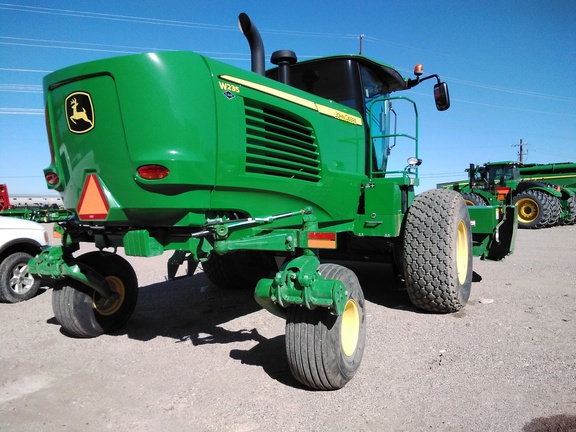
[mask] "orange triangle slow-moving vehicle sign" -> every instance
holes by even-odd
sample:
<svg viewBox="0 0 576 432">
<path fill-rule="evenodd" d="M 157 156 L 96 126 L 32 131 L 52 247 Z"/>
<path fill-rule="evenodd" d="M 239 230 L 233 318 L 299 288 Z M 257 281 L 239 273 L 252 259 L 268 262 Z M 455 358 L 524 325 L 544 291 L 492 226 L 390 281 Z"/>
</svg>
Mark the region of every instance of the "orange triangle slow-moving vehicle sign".
<svg viewBox="0 0 576 432">
<path fill-rule="evenodd" d="M 99 181 L 95 174 L 89 174 L 86 178 L 77 209 L 79 218 L 82 220 L 101 220 L 106 219 L 109 209 L 109 205 Z"/>
</svg>

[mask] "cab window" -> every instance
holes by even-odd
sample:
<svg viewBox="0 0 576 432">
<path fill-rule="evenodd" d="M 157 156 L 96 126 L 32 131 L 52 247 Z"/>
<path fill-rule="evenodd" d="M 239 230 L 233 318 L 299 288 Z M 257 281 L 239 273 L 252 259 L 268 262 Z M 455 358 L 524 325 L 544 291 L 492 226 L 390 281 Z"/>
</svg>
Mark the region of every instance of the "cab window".
<svg viewBox="0 0 576 432">
<path fill-rule="evenodd" d="M 390 139 L 387 135 L 390 135 L 391 107 L 389 101 L 377 100 L 390 95 L 383 90 L 387 88 L 376 73 L 365 66 L 361 66 L 360 71 L 362 82 L 362 88 L 364 108 L 368 133 L 371 142 L 372 150 L 372 170 L 377 171 L 385 171 L 390 147 L 389 145 Z"/>
</svg>

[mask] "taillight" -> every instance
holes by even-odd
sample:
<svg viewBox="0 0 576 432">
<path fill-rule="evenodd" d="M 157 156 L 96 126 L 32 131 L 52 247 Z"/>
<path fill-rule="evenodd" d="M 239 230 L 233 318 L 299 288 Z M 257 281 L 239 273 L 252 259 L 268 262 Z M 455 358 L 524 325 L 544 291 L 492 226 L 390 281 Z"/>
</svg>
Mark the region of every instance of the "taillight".
<svg viewBox="0 0 576 432">
<path fill-rule="evenodd" d="M 307 232 L 308 240 L 308 247 L 313 248 L 336 249 L 336 232 Z"/>
<path fill-rule="evenodd" d="M 144 179 L 149 180 L 159 180 L 165 178 L 170 174 L 169 169 L 163 166 L 159 165 L 151 164 L 153 165 L 145 165 L 138 168 L 137 171 L 138 175 Z"/>
<path fill-rule="evenodd" d="M 52 172 L 49 172 L 45 174 L 45 179 L 48 184 L 53 186 L 57 185 L 60 181 L 59 177 L 56 173 Z"/>
</svg>

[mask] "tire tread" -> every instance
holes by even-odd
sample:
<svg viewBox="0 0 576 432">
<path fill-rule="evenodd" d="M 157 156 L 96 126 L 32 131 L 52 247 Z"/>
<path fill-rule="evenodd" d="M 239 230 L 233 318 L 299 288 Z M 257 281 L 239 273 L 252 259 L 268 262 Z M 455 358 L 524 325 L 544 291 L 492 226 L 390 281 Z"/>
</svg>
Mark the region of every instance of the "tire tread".
<svg viewBox="0 0 576 432">
<path fill-rule="evenodd" d="M 427 311 L 439 313 L 449 313 L 458 311 L 466 304 L 469 294 L 472 272 L 471 237 L 468 210 L 460 193 L 448 190 L 437 189 L 424 192 L 417 197 L 408 211 L 404 233 L 404 273 L 407 291 L 412 303 L 417 307 Z M 465 284 L 460 286 L 453 264 L 456 232 L 453 225 L 458 223 L 454 217 L 465 208 L 464 219 L 468 226 L 469 258 L 468 273 Z"/>
</svg>

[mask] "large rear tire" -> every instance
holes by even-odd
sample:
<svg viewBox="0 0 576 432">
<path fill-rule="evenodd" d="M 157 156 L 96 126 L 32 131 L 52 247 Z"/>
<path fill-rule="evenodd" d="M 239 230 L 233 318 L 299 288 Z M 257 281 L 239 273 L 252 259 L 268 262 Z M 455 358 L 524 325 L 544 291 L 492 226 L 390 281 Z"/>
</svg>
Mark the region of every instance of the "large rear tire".
<svg viewBox="0 0 576 432">
<path fill-rule="evenodd" d="M 535 190 L 529 189 L 517 195 L 514 199 L 514 204 L 517 208 L 518 218 L 518 227 L 526 229 L 538 229 L 556 225 L 558 222 L 561 211 L 561 205 L 559 199 L 540 190 Z"/>
<path fill-rule="evenodd" d="M 312 310 L 299 306 L 290 306 L 287 311 L 286 332 L 286 350 L 291 372 L 298 381 L 309 387 L 320 390 L 333 390 L 342 388 L 355 374 L 360 365 L 364 350 L 366 329 L 364 296 L 359 282 L 356 276 L 350 269 L 334 264 L 328 263 L 319 265 L 319 272 L 324 278 L 340 280 L 344 283 L 347 293 L 347 300 L 343 315 L 339 316 L 333 315 L 329 309 L 321 307 Z"/>
<path fill-rule="evenodd" d="M 467 303 L 470 294 L 472 278 L 472 242 L 469 213 L 464 200 L 459 193 L 448 190 L 437 189 L 427 191 L 417 196 L 408 211 L 405 219 L 403 253 L 403 268 L 407 292 L 412 302 L 416 307 L 430 312 L 447 313 L 458 311 Z"/>
<path fill-rule="evenodd" d="M 207 261 L 202 263 L 202 267 L 207 278 L 214 284 L 222 288 L 231 289 L 254 289 L 260 279 L 272 276 L 278 269 L 273 254 L 260 251 L 236 251 L 221 255 L 212 253 Z"/>
<path fill-rule="evenodd" d="M 138 284 L 136 275 L 131 265 L 123 258 L 115 254 L 103 253 L 96 251 L 79 256 L 74 264 L 90 268 L 101 275 L 108 281 L 110 289 L 119 295 L 117 299 L 106 299 L 92 289 L 76 280 L 67 279 L 54 288 L 52 302 L 54 314 L 66 333 L 71 336 L 83 338 L 96 337 L 105 333 L 111 333 L 119 329 L 129 320 L 136 306 L 138 295 Z"/>
<path fill-rule="evenodd" d="M 478 194 L 474 193 L 463 193 L 462 196 L 467 206 L 486 206 L 487 202 L 483 197 Z"/>
</svg>

